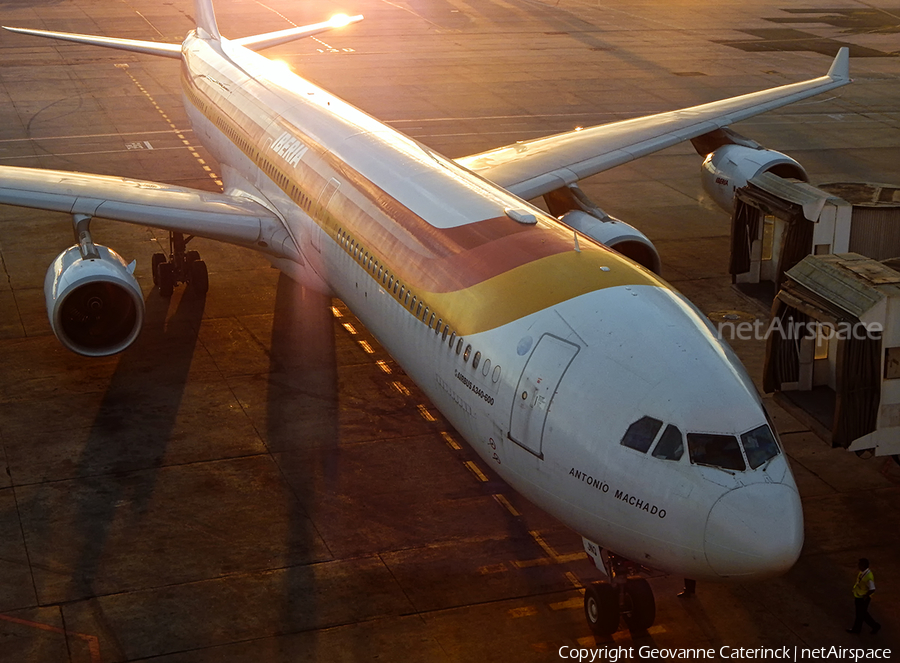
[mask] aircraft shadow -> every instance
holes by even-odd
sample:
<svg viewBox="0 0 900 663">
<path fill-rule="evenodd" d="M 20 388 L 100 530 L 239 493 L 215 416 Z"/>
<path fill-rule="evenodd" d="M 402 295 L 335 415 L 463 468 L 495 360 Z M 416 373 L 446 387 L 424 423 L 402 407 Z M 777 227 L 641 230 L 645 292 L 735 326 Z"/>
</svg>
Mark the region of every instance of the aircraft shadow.
<svg viewBox="0 0 900 663">
<path fill-rule="evenodd" d="M 154 493 L 158 472 L 153 470 L 162 466 L 174 431 L 191 365 L 206 298 L 189 291 L 182 296 L 173 315 L 167 320 L 170 301 L 160 297 L 156 289 L 147 297 L 144 328 L 136 344 L 123 354 L 109 382 L 77 464 L 76 476 L 82 477 L 75 499 L 79 500 L 72 517 L 80 549 L 73 557 L 72 576 L 65 596 L 68 600 L 93 596 L 103 592 L 96 584 L 119 502 L 127 499 L 132 513 L 138 515 L 145 512 Z"/>
<path fill-rule="evenodd" d="M 295 500 L 288 510 L 290 520 L 285 544 L 288 558 L 303 557 L 320 547 L 320 538 L 311 517 L 317 494 L 335 473 L 339 443 L 338 390 L 334 329 L 330 297 L 309 290 L 281 274 L 277 284 L 271 342 L 266 427 L 266 444 L 275 458 Z M 301 648 L 307 653 L 317 651 L 317 628 L 320 624 L 316 572 L 308 563 L 294 563 L 286 569 L 281 604 L 281 632 L 288 634 L 304 631 Z M 298 643 L 280 637 L 276 645 L 279 660 L 294 660 Z"/>
</svg>

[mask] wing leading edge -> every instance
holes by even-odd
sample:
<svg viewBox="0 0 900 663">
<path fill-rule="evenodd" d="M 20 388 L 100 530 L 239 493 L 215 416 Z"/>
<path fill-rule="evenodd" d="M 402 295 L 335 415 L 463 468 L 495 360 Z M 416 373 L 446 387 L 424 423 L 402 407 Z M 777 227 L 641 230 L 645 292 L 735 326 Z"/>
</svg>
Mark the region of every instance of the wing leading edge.
<svg viewBox="0 0 900 663">
<path fill-rule="evenodd" d="M 538 197 L 584 178 L 754 116 L 848 84 L 851 80 L 849 74 L 849 50 L 842 46 L 825 76 L 675 111 L 607 124 L 528 141 L 457 159 L 458 163 L 526 200 Z"/>
</svg>

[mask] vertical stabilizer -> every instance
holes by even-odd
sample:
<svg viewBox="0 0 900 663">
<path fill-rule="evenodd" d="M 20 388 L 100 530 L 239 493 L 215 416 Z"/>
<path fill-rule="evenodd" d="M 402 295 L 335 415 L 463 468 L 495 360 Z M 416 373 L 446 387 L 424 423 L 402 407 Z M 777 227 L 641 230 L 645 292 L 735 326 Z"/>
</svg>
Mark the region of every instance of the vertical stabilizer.
<svg viewBox="0 0 900 663">
<path fill-rule="evenodd" d="M 219 40 L 221 36 L 218 30 L 212 0 L 194 0 L 197 26 L 199 36 Z"/>
</svg>

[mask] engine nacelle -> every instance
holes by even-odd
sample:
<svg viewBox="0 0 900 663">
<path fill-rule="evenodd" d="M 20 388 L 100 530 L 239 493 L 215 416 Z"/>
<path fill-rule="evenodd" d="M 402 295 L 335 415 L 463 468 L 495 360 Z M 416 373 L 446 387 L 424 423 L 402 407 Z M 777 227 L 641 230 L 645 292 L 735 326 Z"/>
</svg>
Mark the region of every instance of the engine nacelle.
<svg viewBox="0 0 900 663">
<path fill-rule="evenodd" d="M 601 219 L 596 216 L 580 210 L 572 210 L 559 217 L 561 222 L 583 234 L 613 249 L 648 269 L 656 274 L 660 274 L 661 264 L 660 257 L 654 245 L 641 231 L 626 223 L 608 215 Z"/>
<path fill-rule="evenodd" d="M 765 172 L 770 172 L 783 178 L 791 178 L 807 182 L 809 178 L 805 170 L 797 161 L 782 153 L 764 148 L 735 144 L 725 144 L 707 155 L 701 167 L 701 180 L 704 189 L 717 205 L 730 214 L 733 212 L 735 190 L 745 186 L 751 178 Z"/>
<path fill-rule="evenodd" d="M 95 245 L 98 258 L 83 259 L 78 245 L 71 247 L 58 256 L 50 266 L 46 275 L 44 289 L 49 321 L 54 334 L 65 347 L 79 354 L 89 356 L 106 356 L 122 351 L 133 343 L 142 328 L 144 313 L 144 301 L 142 292 L 133 274 L 134 265 L 130 266 L 114 251 L 105 246 Z"/>
</svg>

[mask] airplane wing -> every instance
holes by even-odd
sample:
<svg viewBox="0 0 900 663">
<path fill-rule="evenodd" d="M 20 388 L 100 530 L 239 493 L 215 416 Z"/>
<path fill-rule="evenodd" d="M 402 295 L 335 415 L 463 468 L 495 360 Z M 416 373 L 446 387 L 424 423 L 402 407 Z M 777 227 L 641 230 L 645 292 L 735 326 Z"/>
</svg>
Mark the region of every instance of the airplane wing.
<svg viewBox="0 0 900 663">
<path fill-rule="evenodd" d="M 4 166 L 0 166 L 0 204 L 5 204 L 119 221 L 204 237 L 261 250 L 279 257 L 298 259 L 298 253 L 280 217 L 259 203 L 248 198 L 147 181 L 82 173 Z"/>
<path fill-rule="evenodd" d="M 690 139 L 696 138 L 751 117 L 839 87 L 849 83 L 849 50 L 842 46 L 825 76 L 680 110 L 627 120 L 518 143 L 478 154 L 456 159 L 458 163 L 526 200 L 538 197 L 584 178 Z"/>
</svg>

